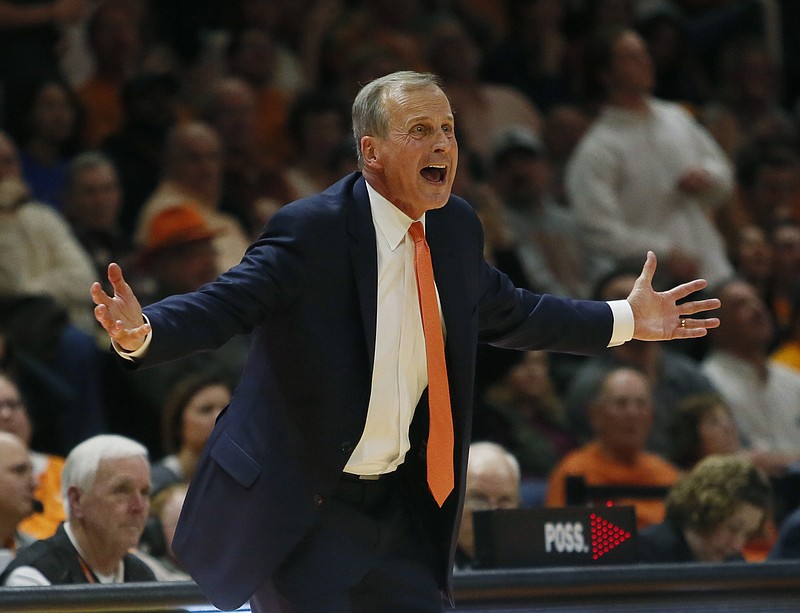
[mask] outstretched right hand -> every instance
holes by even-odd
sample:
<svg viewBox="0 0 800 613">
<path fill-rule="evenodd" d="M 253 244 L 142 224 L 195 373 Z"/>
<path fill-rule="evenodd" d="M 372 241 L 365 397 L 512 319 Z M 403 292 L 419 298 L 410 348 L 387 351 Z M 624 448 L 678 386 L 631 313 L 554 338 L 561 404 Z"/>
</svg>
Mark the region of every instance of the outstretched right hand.
<svg viewBox="0 0 800 613">
<path fill-rule="evenodd" d="M 113 298 L 106 293 L 99 282 L 93 283 L 90 289 L 92 299 L 96 305 L 94 311 L 95 317 L 116 344 L 123 349 L 130 352 L 135 351 L 141 347 L 151 330 L 150 325 L 144 321 L 142 309 L 138 300 L 124 278 L 120 266 L 115 263 L 110 263 L 108 269 L 108 279 L 112 286 L 114 293 Z"/>
</svg>

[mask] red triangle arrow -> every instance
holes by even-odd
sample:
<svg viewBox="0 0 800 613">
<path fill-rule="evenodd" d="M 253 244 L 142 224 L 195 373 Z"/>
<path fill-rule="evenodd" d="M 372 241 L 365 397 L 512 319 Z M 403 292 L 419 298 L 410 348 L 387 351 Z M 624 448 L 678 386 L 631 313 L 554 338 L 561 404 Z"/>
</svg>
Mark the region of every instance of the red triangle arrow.
<svg viewBox="0 0 800 613">
<path fill-rule="evenodd" d="M 591 523 L 591 539 L 593 559 L 598 559 L 631 537 L 629 532 L 602 518 L 599 514 L 592 513 L 590 517 Z"/>
</svg>

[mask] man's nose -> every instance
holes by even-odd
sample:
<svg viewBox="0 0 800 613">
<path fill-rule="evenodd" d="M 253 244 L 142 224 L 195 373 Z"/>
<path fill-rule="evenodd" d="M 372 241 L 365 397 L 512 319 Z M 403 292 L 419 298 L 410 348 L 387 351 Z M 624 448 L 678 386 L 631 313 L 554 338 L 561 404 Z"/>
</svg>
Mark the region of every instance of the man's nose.
<svg viewBox="0 0 800 613">
<path fill-rule="evenodd" d="M 131 509 L 138 512 L 146 509 L 149 501 L 149 496 L 140 494 L 136 494 L 132 497 L 131 504 Z"/>
<path fill-rule="evenodd" d="M 453 134 L 443 129 L 439 129 L 436 133 L 436 149 L 439 150 L 448 151 L 453 145 L 455 140 Z"/>
</svg>

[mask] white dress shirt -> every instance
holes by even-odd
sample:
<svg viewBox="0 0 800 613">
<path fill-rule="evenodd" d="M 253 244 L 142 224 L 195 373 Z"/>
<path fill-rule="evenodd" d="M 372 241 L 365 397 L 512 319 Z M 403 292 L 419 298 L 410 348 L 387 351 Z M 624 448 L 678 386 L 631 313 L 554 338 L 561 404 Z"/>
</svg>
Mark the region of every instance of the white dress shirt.
<svg viewBox="0 0 800 613">
<path fill-rule="evenodd" d="M 414 243 L 407 231 L 415 220 L 411 219 L 367 184 L 373 221 L 376 233 L 378 273 L 378 292 L 375 355 L 370 401 L 364 432 L 345 468 L 346 472 L 363 475 L 371 475 L 392 472 L 402 463 L 410 445 L 408 433 L 415 408 L 428 383 L 424 335 L 419 307 L 414 265 Z M 425 224 L 425 215 L 419 220 Z"/>
</svg>

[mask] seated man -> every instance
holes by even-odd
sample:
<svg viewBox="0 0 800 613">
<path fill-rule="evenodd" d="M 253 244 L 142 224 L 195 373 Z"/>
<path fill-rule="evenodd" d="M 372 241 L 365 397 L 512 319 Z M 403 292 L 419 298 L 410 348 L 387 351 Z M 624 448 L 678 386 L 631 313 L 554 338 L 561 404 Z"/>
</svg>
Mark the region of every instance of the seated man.
<svg viewBox="0 0 800 613">
<path fill-rule="evenodd" d="M 464 507 L 459 532 L 455 564 L 457 568 L 469 568 L 475 560 L 475 548 L 472 515 L 475 511 L 518 508 L 520 504 L 520 467 L 517 459 L 502 446 L 492 442 L 477 442 L 470 445 L 466 479 L 466 489 Z"/>
<path fill-rule="evenodd" d="M 27 515 L 18 527 L 19 531 L 36 539 L 43 539 L 52 536 L 65 517 L 64 507 L 61 494 L 61 477 L 64 459 L 60 456 L 29 450 L 29 455 L 35 487 L 34 497 L 39 503 L 35 512 Z M 5 374 L 0 373 L 0 432 L 10 433 L 21 440 L 26 449 L 30 449 L 33 432 L 33 424 L 20 391 L 15 381 Z"/>
<path fill-rule="evenodd" d="M 16 436 L 6 432 L 0 432 L 0 573 L 8 565 L 20 548 L 33 542 L 34 539 L 20 532 L 18 528 L 21 521 L 34 511 L 34 495 L 35 481 L 33 477 L 31 463 L 26 445 Z"/>
<path fill-rule="evenodd" d="M 708 336 L 710 351 L 703 359 L 701 368 L 732 410 L 735 422 L 747 448 L 761 452 L 771 452 L 783 457 L 770 472 L 774 474 L 800 460 L 800 374 L 789 367 L 770 360 L 770 352 L 775 332 L 772 318 L 765 302 L 753 285 L 741 279 L 732 278 L 717 287 L 722 303 L 718 314 L 726 323 L 723 330 Z"/>
<path fill-rule="evenodd" d="M 138 544 L 146 522 L 149 510 L 150 474 L 146 448 L 133 440 L 117 435 L 97 435 L 76 446 L 66 458 L 62 478 L 62 491 L 66 506 L 67 520 L 52 537 L 35 543 L 19 553 L 0 578 L 0 584 L 7 586 L 43 586 L 55 584 L 112 583 L 155 581 L 154 574 L 145 564 L 128 552 Z"/>
<path fill-rule="evenodd" d="M 628 367 L 621 367 L 610 371 L 603 380 L 596 398 L 589 404 L 589 417 L 595 437 L 589 443 L 566 456 L 552 472 L 549 480 L 545 504 L 551 507 L 564 506 L 566 502 L 565 481 L 567 476 L 583 476 L 588 486 L 671 486 L 679 476 L 678 470 L 663 458 L 644 449 L 653 421 L 653 406 L 651 390 L 646 376 L 638 370 Z M 641 528 L 664 520 L 664 506 L 662 500 L 640 500 L 634 501 L 614 500 L 614 504 L 633 504 L 636 510 L 637 526 Z"/>
</svg>

